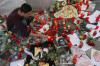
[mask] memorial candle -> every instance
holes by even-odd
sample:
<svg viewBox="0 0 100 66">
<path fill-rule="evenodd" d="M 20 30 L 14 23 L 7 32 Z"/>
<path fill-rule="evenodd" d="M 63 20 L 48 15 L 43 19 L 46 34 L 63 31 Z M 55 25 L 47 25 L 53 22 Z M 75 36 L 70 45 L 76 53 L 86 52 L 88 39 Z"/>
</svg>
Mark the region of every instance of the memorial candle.
<svg viewBox="0 0 100 66">
<path fill-rule="evenodd" d="M 46 25 L 46 21 L 44 19 L 43 21 L 44 25 Z"/>
<path fill-rule="evenodd" d="M 82 48 L 83 46 L 83 40 L 80 40 L 79 48 Z"/>
<path fill-rule="evenodd" d="M 91 15 L 90 14 L 91 11 L 88 11 L 87 14 L 87 15 Z"/>
<path fill-rule="evenodd" d="M 77 22 L 78 25 L 80 23 L 80 19 L 78 19 Z"/>
<path fill-rule="evenodd" d="M 72 29 L 71 34 L 72 36 L 74 32 L 74 31 Z"/>
</svg>

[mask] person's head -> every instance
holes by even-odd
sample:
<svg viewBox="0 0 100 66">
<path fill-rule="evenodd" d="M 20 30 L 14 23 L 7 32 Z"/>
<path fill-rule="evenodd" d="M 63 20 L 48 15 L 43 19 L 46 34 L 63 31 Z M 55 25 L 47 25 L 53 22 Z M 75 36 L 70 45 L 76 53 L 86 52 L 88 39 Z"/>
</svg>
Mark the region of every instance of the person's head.
<svg viewBox="0 0 100 66">
<path fill-rule="evenodd" d="M 32 12 L 32 8 L 29 4 L 25 3 L 21 5 L 20 11 L 20 15 L 24 17 L 28 17 L 31 16 Z"/>
</svg>

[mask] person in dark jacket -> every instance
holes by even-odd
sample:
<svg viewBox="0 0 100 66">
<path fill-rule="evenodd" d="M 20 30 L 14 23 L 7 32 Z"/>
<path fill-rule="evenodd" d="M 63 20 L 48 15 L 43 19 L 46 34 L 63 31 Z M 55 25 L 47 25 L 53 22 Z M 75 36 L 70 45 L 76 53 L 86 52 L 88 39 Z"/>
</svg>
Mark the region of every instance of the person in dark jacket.
<svg viewBox="0 0 100 66">
<path fill-rule="evenodd" d="M 7 25 L 8 31 L 11 31 L 13 33 L 20 33 L 21 36 L 28 37 L 30 36 L 35 37 L 33 36 L 38 37 L 39 36 L 43 38 L 47 38 L 47 36 L 42 34 L 38 34 L 32 33 L 27 31 L 27 26 L 32 22 L 34 18 L 34 14 L 32 14 L 32 8 L 29 4 L 25 3 L 23 4 L 22 5 L 22 6 L 13 10 L 9 15 L 7 19 Z"/>
</svg>

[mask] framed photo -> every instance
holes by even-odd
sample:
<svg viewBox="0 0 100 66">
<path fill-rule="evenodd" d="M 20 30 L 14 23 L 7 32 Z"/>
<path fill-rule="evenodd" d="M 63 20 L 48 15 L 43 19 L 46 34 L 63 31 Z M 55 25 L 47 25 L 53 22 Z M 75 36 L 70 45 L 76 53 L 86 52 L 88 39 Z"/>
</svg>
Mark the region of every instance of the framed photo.
<svg viewBox="0 0 100 66">
<path fill-rule="evenodd" d="M 57 37 L 59 38 L 56 38 L 57 47 L 61 47 L 68 46 L 68 42 L 62 37 Z"/>
</svg>

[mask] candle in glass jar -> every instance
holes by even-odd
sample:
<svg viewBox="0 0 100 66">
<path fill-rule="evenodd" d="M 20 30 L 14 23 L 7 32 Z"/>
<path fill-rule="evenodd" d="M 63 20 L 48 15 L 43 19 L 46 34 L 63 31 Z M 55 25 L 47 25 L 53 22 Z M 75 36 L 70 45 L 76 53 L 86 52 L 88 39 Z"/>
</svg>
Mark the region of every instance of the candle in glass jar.
<svg viewBox="0 0 100 66">
<path fill-rule="evenodd" d="M 80 29 L 78 24 L 77 26 L 76 24 L 76 30 L 79 30 Z"/>
<path fill-rule="evenodd" d="M 68 30 L 70 30 L 70 25 L 68 25 Z"/>
<path fill-rule="evenodd" d="M 81 23 L 80 22 L 79 18 L 77 21 L 77 24 Z"/>
<path fill-rule="evenodd" d="M 90 21 L 89 20 L 89 17 L 86 17 L 86 22 Z"/>
<path fill-rule="evenodd" d="M 51 36 L 48 36 L 48 41 L 51 41 Z"/>
<path fill-rule="evenodd" d="M 68 18 L 68 21 L 70 21 L 70 18 Z"/>
<path fill-rule="evenodd" d="M 83 46 L 83 40 L 80 40 L 79 48 L 82 48 Z"/>
</svg>

